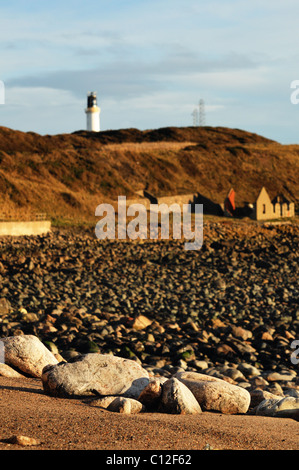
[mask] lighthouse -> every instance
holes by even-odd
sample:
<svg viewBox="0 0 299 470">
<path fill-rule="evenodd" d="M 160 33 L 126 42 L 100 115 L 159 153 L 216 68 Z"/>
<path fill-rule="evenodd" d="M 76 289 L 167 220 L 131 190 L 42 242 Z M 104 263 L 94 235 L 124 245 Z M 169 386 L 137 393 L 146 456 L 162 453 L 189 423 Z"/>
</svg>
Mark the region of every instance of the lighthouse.
<svg viewBox="0 0 299 470">
<path fill-rule="evenodd" d="M 91 131 L 98 132 L 100 131 L 100 109 L 97 105 L 97 99 L 96 92 L 90 92 L 87 96 L 87 107 L 85 111 L 87 120 L 87 131 Z"/>
</svg>

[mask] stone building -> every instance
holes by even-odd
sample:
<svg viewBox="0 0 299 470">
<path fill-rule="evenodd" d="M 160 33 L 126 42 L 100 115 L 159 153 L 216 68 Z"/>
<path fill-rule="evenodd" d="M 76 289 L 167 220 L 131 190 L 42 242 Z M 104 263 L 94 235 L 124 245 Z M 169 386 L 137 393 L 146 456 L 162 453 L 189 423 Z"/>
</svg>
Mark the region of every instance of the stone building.
<svg viewBox="0 0 299 470">
<path fill-rule="evenodd" d="M 272 204 L 273 204 L 275 217 L 293 217 L 295 214 L 295 204 L 289 200 L 283 195 L 279 194 L 273 199 Z"/>
<path fill-rule="evenodd" d="M 126 201 L 127 205 L 135 203 L 142 203 L 148 211 L 150 208 L 159 210 L 159 206 L 164 204 L 170 206 L 177 203 L 182 208 L 184 204 L 189 204 L 192 213 L 196 204 L 203 204 L 203 210 L 204 214 L 242 218 L 243 217 L 249 217 L 255 220 L 269 220 L 295 216 L 295 204 L 291 201 L 281 194 L 276 195 L 272 200 L 264 186 L 262 187 L 255 201 L 251 203 L 245 203 L 244 206 L 237 207 L 235 203 L 235 198 L 236 194 L 233 188 L 231 188 L 223 202 L 219 202 L 219 194 L 214 201 L 198 192 L 194 193 L 181 195 L 163 196 L 157 197 L 144 190 L 136 192 L 137 199 L 129 199 Z"/>
<path fill-rule="evenodd" d="M 265 220 L 281 218 L 286 217 L 293 217 L 295 214 L 295 207 L 294 203 L 290 201 L 282 195 L 277 195 L 272 201 L 269 195 L 264 186 L 260 192 L 256 200 L 253 204 L 253 208 L 250 217 L 256 220 Z"/>
</svg>

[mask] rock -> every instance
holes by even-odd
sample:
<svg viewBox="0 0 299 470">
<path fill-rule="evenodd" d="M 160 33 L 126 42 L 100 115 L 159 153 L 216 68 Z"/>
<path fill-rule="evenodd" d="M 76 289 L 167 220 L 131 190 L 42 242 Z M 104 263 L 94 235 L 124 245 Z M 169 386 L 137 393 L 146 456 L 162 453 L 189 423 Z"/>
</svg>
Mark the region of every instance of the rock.
<svg viewBox="0 0 299 470">
<path fill-rule="evenodd" d="M 143 315 L 140 315 L 135 318 L 135 319 L 132 326 L 135 330 L 140 330 L 144 329 L 150 325 L 152 324 L 152 320 L 148 319 L 147 317 Z"/>
<path fill-rule="evenodd" d="M 153 334 L 151 333 L 150 332 L 147 336 L 147 341 L 155 343 L 153 342 L 155 342 L 155 338 Z"/>
<path fill-rule="evenodd" d="M 155 332 L 163 334 L 165 332 L 165 328 L 158 322 L 155 320 L 154 320 L 151 325 L 151 328 L 153 328 Z"/>
<path fill-rule="evenodd" d="M 277 417 L 281 417 L 284 415 L 291 415 L 293 410 L 295 415 L 299 412 L 299 399 L 292 397 L 286 397 L 282 398 L 280 397 L 278 398 L 274 398 L 266 399 L 260 403 L 256 409 L 256 415 Z"/>
<path fill-rule="evenodd" d="M 145 406 L 147 410 L 150 410 L 157 409 L 162 393 L 162 387 L 160 378 L 156 378 L 158 379 L 152 379 L 149 383 L 142 391 L 138 398 L 138 402 L 139 401 Z M 166 378 L 165 383 L 167 380 Z"/>
<path fill-rule="evenodd" d="M 193 366 L 198 369 L 202 371 L 208 368 L 208 365 L 207 361 L 202 360 L 198 360 L 196 359 L 192 361 L 192 366 Z"/>
<path fill-rule="evenodd" d="M 24 375 L 21 374 L 8 365 L 3 363 L 0 363 L 0 376 L 4 377 L 13 378 L 24 378 Z"/>
<path fill-rule="evenodd" d="M 37 337 L 32 335 L 20 335 L 16 336 L 12 336 L 0 339 L 4 343 L 5 357 L 5 363 L 33 377 L 41 377 L 43 368 L 48 365 L 54 365 L 58 363 L 57 359 L 55 357 Z"/>
<path fill-rule="evenodd" d="M 251 385 L 250 383 L 246 381 L 247 382 L 238 382 L 237 384 L 238 386 L 249 390 L 250 388 L 251 390 Z"/>
<path fill-rule="evenodd" d="M 141 402 L 132 398 L 116 396 L 107 396 L 102 398 L 96 399 L 89 403 L 92 406 L 98 406 L 112 412 L 117 412 L 125 414 L 136 414 L 140 412 L 144 411 L 145 408 Z"/>
<path fill-rule="evenodd" d="M 62 356 L 65 361 L 69 362 L 74 358 L 80 355 L 80 353 L 76 351 L 72 350 L 68 350 L 63 352 Z"/>
<path fill-rule="evenodd" d="M 276 372 L 271 372 L 267 374 L 266 375 L 265 377 L 268 382 L 277 381 L 292 381 L 292 380 L 294 376 L 290 374 L 284 374 Z"/>
<path fill-rule="evenodd" d="M 276 382 L 271 382 L 267 387 L 267 391 L 273 394 L 280 396 L 284 396 L 283 390 L 280 384 Z"/>
<path fill-rule="evenodd" d="M 283 390 L 285 396 L 291 396 L 297 398 L 299 398 L 299 390 L 292 388 L 288 388 Z"/>
<path fill-rule="evenodd" d="M 229 341 L 229 345 L 237 352 L 237 355 L 246 356 L 250 355 L 250 356 L 256 353 L 256 349 L 246 342 L 237 338 L 232 337 Z"/>
<path fill-rule="evenodd" d="M 10 302 L 5 298 L 0 298 L 0 315 L 5 315 L 9 313 L 11 306 Z"/>
<path fill-rule="evenodd" d="M 286 418 L 295 419 L 293 420 L 299 421 L 299 409 L 286 409 L 284 410 L 280 410 L 276 412 L 275 417 Z"/>
<path fill-rule="evenodd" d="M 246 379 L 242 372 L 236 368 L 230 367 L 225 368 L 221 369 L 221 373 L 225 376 L 237 382 L 243 381 L 247 380 Z"/>
<path fill-rule="evenodd" d="M 141 392 L 149 384 L 149 376 L 147 371 L 140 365 L 134 361 L 107 354 L 90 353 L 83 355 L 79 355 L 75 357 L 69 362 L 47 367 L 43 370 L 42 379 L 43 387 L 46 393 L 50 395 L 64 397 L 87 396 L 94 394 L 105 395 L 122 395 L 131 398 L 138 398 Z"/>
<path fill-rule="evenodd" d="M 212 321 L 213 329 L 220 328 L 226 328 L 227 326 L 227 324 L 222 321 L 218 318 L 214 318 L 216 319 L 212 319 Z"/>
<path fill-rule="evenodd" d="M 250 394 L 246 389 L 242 388 L 218 378 L 194 372 L 179 372 L 174 375 L 189 388 L 199 403 L 202 409 L 218 411 L 225 414 L 230 414 L 247 413 L 250 403 Z"/>
<path fill-rule="evenodd" d="M 58 348 L 57 348 L 56 344 L 51 341 L 44 341 L 44 344 L 54 355 L 59 354 Z"/>
<path fill-rule="evenodd" d="M 27 314 L 23 315 L 22 321 L 26 323 L 30 323 L 37 322 L 39 319 L 38 315 L 33 313 L 25 313 Z"/>
<path fill-rule="evenodd" d="M 181 369 L 185 370 L 189 367 L 188 366 L 187 362 L 183 359 L 179 359 L 177 362 L 177 366 Z"/>
<path fill-rule="evenodd" d="M 257 376 L 261 375 L 259 369 L 252 365 L 247 363 L 239 363 L 237 367 L 247 378 Z"/>
<path fill-rule="evenodd" d="M 251 399 L 250 408 L 254 408 L 258 406 L 262 401 L 269 399 L 273 399 L 281 400 L 281 396 L 275 395 L 265 390 L 257 389 L 256 389 L 249 392 L 251 397 Z"/>
<path fill-rule="evenodd" d="M 163 412 L 174 414 L 197 414 L 202 412 L 201 408 L 198 402 L 188 387 L 184 385 L 181 381 L 174 377 L 167 380 L 162 386 L 162 393 L 160 405 L 159 410 Z"/>
<path fill-rule="evenodd" d="M 67 362 L 59 353 L 58 354 L 54 354 L 54 357 L 57 359 L 58 363 L 61 362 Z"/>
<path fill-rule="evenodd" d="M 299 398 L 291 397 L 285 397 L 279 401 L 274 407 L 274 411 L 275 413 L 279 412 L 283 410 L 291 410 L 291 409 L 295 410 L 299 410 Z"/>
<path fill-rule="evenodd" d="M 232 347 L 226 344 L 222 344 L 217 347 L 217 354 L 220 356 L 234 356 L 235 354 L 235 352 Z"/>
<path fill-rule="evenodd" d="M 261 376 L 256 376 L 250 379 L 250 384 L 251 382 L 252 386 L 264 388 L 265 387 L 270 384 Z"/>
<path fill-rule="evenodd" d="M 273 341 L 273 337 L 268 331 L 264 331 L 266 332 L 263 332 L 261 336 L 261 340 L 266 341 Z"/>
<path fill-rule="evenodd" d="M 252 338 L 252 332 L 239 326 L 232 325 L 231 327 L 233 335 L 236 337 L 246 341 L 247 339 Z"/>
<path fill-rule="evenodd" d="M 15 435 L 10 438 L 6 440 L 5 441 L 5 442 L 22 446 L 36 446 L 40 445 L 40 441 L 34 438 L 22 435 Z"/>
<path fill-rule="evenodd" d="M 208 442 L 203 448 L 202 450 L 217 450 L 215 449 L 214 449 Z"/>
</svg>

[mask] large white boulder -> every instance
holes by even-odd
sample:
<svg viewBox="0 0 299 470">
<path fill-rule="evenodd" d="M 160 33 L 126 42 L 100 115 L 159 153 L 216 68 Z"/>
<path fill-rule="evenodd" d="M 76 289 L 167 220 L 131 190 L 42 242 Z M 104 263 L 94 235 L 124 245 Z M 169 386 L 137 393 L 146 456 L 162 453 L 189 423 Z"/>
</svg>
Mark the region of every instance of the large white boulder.
<svg viewBox="0 0 299 470">
<path fill-rule="evenodd" d="M 251 398 L 250 394 L 246 389 L 227 382 L 221 379 L 204 374 L 185 371 L 176 373 L 174 376 L 189 388 L 197 400 L 203 410 L 209 411 L 218 411 L 225 414 L 243 414 L 247 412 L 250 404 Z"/>
<path fill-rule="evenodd" d="M 166 381 L 162 386 L 162 394 L 161 398 L 160 407 L 161 411 L 168 413 L 175 414 L 197 414 L 202 412 L 201 408 L 198 402 L 189 388 L 185 385 L 179 380 L 174 377 Z"/>
<path fill-rule="evenodd" d="M 0 339 L 4 344 L 4 359 L 5 363 L 20 371 L 33 377 L 41 377 L 43 368 L 48 365 L 53 365 L 58 363 L 58 361 L 55 357 L 37 337 L 33 335 L 19 335 L 15 336 L 11 336 Z"/>
<path fill-rule="evenodd" d="M 139 364 L 135 361 L 107 354 L 90 353 L 83 355 L 78 355 L 69 362 L 47 367 L 44 370 L 42 376 L 43 387 L 46 393 L 53 396 L 68 397 L 83 396 L 87 396 L 95 394 L 104 396 L 109 395 L 120 395 L 137 399 L 142 391 L 149 383 L 149 376 L 147 371 Z"/>
</svg>

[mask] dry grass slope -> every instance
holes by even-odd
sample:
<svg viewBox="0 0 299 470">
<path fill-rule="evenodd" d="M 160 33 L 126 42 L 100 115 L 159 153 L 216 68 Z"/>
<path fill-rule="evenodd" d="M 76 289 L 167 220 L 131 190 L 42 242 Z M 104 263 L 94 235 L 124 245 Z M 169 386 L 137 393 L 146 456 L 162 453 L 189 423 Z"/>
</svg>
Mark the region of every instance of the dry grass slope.
<svg viewBox="0 0 299 470">
<path fill-rule="evenodd" d="M 254 200 L 261 187 L 265 186 L 271 195 L 281 191 L 298 203 L 299 159 L 299 145 L 283 145 L 252 133 L 236 129 L 205 127 L 170 128 L 142 131 L 131 129 L 93 133 L 79 131 L 72 134 L 50 135 L 43 136 L 31 132 L 27 133 L 0 127 L 0 213 L 6 212 L 21 217 L 30 212 L 46 212 L 53 220 L 62 219 L 76 221 L 95 221 L 94 212 L 98 204 L 115 200 L 118 195 L 134 196 L 135 191 L 145 189 L 157 195 L 166 195 L 199 192 L 217 202 L 222 202 L 231 186 L 237 193 L 237 204 Z"/>
</svg>

